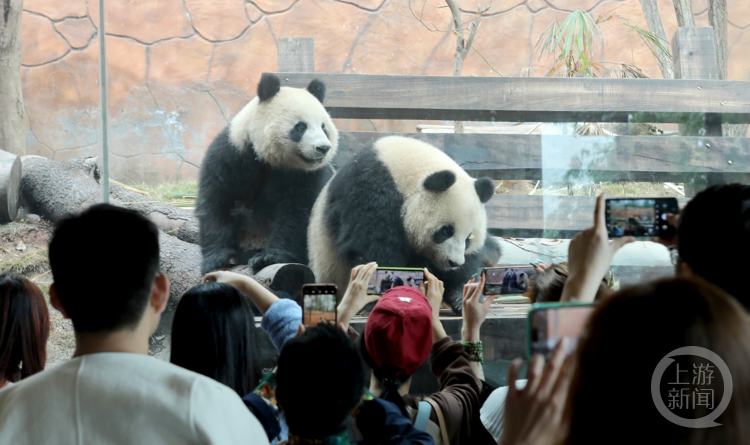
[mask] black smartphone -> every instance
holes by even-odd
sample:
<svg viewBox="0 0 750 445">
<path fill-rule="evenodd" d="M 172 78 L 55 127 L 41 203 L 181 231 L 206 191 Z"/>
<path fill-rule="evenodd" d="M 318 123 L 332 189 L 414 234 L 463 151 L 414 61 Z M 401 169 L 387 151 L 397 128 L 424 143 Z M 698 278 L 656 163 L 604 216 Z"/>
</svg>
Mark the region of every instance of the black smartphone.
<svg viewBox="0 0 750 445">
<path fill-rule="evenodd" d="M 605 212 L 607 230 L 610 238 L 626 236 L 672 238 L 676 233 L 676 228 L 667 221 L 667 214 L 679 214 L 677 198 L 607 198 Z"/>
<path fill-rule="evenodd" d="M 529 358 L 536 354 L 549 355 L 562 338 L 569 338 L 567 354 L 572 352 L 584 330 L 595 306 L 589 303 L 550 303 L 534 305 L 528 314 L 527 327 L 527 353 Z"/>
<path fill-rule="evenodd" d="M 419 285 L 424 281 L 424 270 L 417 268 L 407 268 L 379 267 L 373 274 L 368 284 L 367 295 L 381 295 L 390 289 L 399 286 L 410 286 L 419 289 Z"/>
<path fill-rule="evenodd" d="M 511 265 L 507 266 L 489 267 L 484 269 L 485 284 L 483 294 L 486 295 L 515 295 L 522 294 L 532 287 L 536 279 L 536 272 L 533 266 L 529 265 Z"/>
<path fill-rule="evenodd" d="M 337 286 L 333 284 L 307 284 L 302 286 L 303 306 L 303 324 L 306 326 L 312 326 L 316 325 L 322 321 L 337 323 Z"/>
</svg>

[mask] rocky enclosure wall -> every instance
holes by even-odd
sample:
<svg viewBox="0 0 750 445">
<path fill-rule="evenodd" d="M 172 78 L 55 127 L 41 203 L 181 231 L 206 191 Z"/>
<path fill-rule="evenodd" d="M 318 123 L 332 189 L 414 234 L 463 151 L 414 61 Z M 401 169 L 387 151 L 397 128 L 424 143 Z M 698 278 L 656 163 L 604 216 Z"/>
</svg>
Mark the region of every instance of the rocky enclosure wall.
<svg viewBox="0 0 750 445">
<path fill-rule="evenodd" d="M 316 71 L 345 73 L 451 75 L 455 40 L 449 33 L 429 31 L 413 14 L 423 14 L 426 24 L 446 31 L 450 15 L 440 0 L 106 0 L 106 21 L 109 86 L 111 171 L 114 179 L 130 183 L 196 179 L 202 157 L 211 140 L 252 96 L 261 72 L 277 70 L 277 37 L 313 37 L 316 43 Z M 23 60 L 22 79 L 26 114 L 27 152 L 57 160 L 100 153 L 98 0 L 25 0 L 22 27 Z M 473 45 L 505 76 L 518 75 L 523 68 L 532 65 L 536 75 L 543 75 L 549 62 L 533 55 L 534 44 L 542 31 L 553 19 L 563 20 L 569 11 L 580 8 L 591 12 L 594 17 L 614 11 L 635 25 L 647 28 L 638 0 L 493 0 Z M 729 0 L 729 79 L 750 81 L 750 0 Z M 606 27 L 603 61 L 634 63 L 653 77 L 661 77 L 655 59 L 633 33 L 614 20 Z M 356 121 L 338 120 L 341 129 L 414 131 L 414 122 Z M 489 68 L 476 53 L 470 53 L 463 68 L 463 75 L 493 76 Z M 658 0 L 667 35 L 670 39 L 677 27 L 672 0 Z M 486 8 L 488 1 L 458 0 L 467 23 L 479 4 Z M 693 0 L 698 26 L 708 26 L 706 0 Z"/>
</svg>

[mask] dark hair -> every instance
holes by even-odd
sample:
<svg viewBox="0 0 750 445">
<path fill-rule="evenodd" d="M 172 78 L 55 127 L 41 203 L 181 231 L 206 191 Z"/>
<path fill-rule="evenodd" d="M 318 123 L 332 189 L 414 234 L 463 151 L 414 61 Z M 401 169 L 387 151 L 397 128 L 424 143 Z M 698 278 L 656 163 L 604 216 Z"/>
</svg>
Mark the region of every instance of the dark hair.
<svg viewBox="0 0 750 445">
<path fill-rule="evenodd" d="M 48 308 L 41 290 L 32 282 L 22 277 L 7 273 L 0 273 L 0 379 L 5 379 L 13 381 L 20 368 L 21 380 L 43 370 L 46 362 L 46 345 L 50 330 L 50 324 Z"/>
<path fill-rule="evenodd" d="M 750 416 L 750 320 L 737 302 L 723 290 L 703 280 L 670 279 L 624 289 L 601 303 L 595 311 L 579 347 L 578 367 L 573 379 L 568 402 L 571 418 L 568 444 L 597 443 L 606 437 L 606 443 L 629 444 L 641 442 L 672 444 L 723 444 L 744 443 L 750 435 L 747 420 Z M 728 407 L 717 421 L 721 427 L 693 429 L 675 425 L 661 416 L 652 399 L 651 380 L 657 364 L 671 351 L 684 346 L 696 346 L 706 348 L 718 354 L 729 367 L 734 386 Z M 719 378 L 713 378 L 712 388 L 716 395 L 722 388 Z M 700 406 L 693 411 L 701 418 Z"/>
<path fill-rule="evenodd" d="M 680 216 L 678 227 L 678 252 L 680 257 L 697 275 L 722 288 L 739 300 L 742 305 L 750 310 L 750 289 L 742 271 L 750 269 L 750 190 L 750 186 L 738 184 L 712 186 L 697 194 L 686 206 Z M 719 233 L 722 240 L 716 240 Z M 731 271 L 726 266 L 731 264 Z"/>
<path fill-rule="evenodd" d="M 356 347 L 346 334 L 334 325 L 322 323 L 316 326 L 307 328 L 303 335 L 289 340 L 283 348 L 279 357 L 276 377 L 277 385 L 276 394 L 278 402 L 286 417 L 290 433 L 306 439 L 316 440 L 325 438 L 337 432 L 362 398 L 364 379 L 362 362 Z"/>
<path fill-rule="evenodd" d="M 400 386 L 412 376 L 405 374 L 404 369 L 391 365 L 387 365 L 380 367 L 373 361 L 366 347 L 364 330 L 359 341 L 360 349 L 360 353 L 364 361 L 371 369 L 373 374 L 383 387 L 383 391 L 379 396 L 379 398 L 395 404 L 400 410 L 405 417 L 410 418 L 406 404 L 399 392 Z"/>
<path fill-rule="evenodd" d="M 172 329 L 171 352 L 171 363 L 209 377 L 233 389 L 241 398 L 254 390 L 257 375 L 255 323 L 251 300 L 229 284 L 210 282 L 192 287 L 183 295 L 175 311 Z"/>
<path fill-rule="evenodd" d="M 569 276 L 568 263 L 566 262 L 552 264 L 540 274 L 537 275 L 529 297 L 532 303 L 546 303 L 559 302 L 562 296 L 563 288 Z M 605 276 L 600 284 L 594 300 L 598 300 L 609 293 L 610 289 L 607 285 L 607 280 Z"/>
<path fill-rule="evenodd" d="M 109 332 L 117 330 L 134 328 L 139 322 L 149 301 L 154 281 L 158 272 L 159 256 L 158 230 L 152 222 L 137 212 L 104 204 L 98 204 L 78 215 L 62 220 L 55 229 L 49 248 L 49 258 L 57 294 L 61 303 L 72 322 L 76 332 Z"/>
</svg>

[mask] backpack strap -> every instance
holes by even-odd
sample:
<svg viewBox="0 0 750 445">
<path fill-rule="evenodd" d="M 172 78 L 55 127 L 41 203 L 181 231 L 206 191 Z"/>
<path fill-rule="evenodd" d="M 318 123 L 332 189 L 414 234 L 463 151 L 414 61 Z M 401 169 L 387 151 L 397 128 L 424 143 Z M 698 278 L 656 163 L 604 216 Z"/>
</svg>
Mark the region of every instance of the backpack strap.
<svg viewBox="0 0 750 445">
<path fill-rule="evenodd" d="M 416 418 L 414 421 L 414 427 L 419 430 L 425 431 L 427 424 L 429 420 L 432 409 L 432 405 L 429 403 L 421 400 L 418 404 L 418 410 Z"/>
<path fill-rule="evenodd" d="M 442 411 L 439 406 L 434 400 L 429 397 L 424 397 L 423 400 L 429 403 L 435 411 L 438 418 L 440 431 L 441 433 L 443 444 L 447 445 L 451 443 L 450 442 L 448 436 L 447 429 L 444 417 Z"/>
</svg>

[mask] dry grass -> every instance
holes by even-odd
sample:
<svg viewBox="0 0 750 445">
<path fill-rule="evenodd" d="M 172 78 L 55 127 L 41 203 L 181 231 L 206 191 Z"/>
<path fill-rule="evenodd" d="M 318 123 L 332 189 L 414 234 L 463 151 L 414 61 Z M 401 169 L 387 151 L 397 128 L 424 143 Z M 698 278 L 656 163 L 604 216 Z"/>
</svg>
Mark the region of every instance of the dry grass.
<svg viewBox="0 0 750 445">
<path fill-rule="evenodd" d="M 8 258 L 0 261 L 0 270 L 10 272 L 21 275 L 36 273 L 42 273 L 49 270 L 48 255 L 47 249 L 38 249 L 36 250 L 32 250 L 21 256 Z"/>
<path fill-rule="evenodd" d="M 198 180 L 189 180 L 191 181 L 165 182 L 157 185 L 139 184 L 131 186 L 136 189 L 148 193 L 149 196 L 155 200 L 179 207 L 193 207 L 195 203 L 195 199 L 198 191 Z"/>
</svg>

